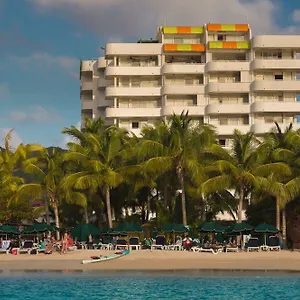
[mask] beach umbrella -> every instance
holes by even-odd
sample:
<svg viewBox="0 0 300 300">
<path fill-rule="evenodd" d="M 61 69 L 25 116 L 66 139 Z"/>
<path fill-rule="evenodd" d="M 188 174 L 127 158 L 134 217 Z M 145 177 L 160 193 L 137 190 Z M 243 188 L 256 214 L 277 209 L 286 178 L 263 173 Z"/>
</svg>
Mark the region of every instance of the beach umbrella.
<svg viewBox="0 0 300 300">
<path fill-rule="evenodd" d="M 124 222 L 119 224 L 112 229 L 112 233 L 144 233 L 145 231 L 145 229 L 139 225 L 137 224 L 130 223 Z"/>
<path fill-rule="evenodd" d="M 278 233 L 278 229 L 274 226 L 269 224 L 259 224 L 256 228 L 255 226 L 254 232 L 259 233 Z"/>
<path fill-rule="evenodd" d="M 78 241 L 88 241 L 90 234 L 93 238 L 94 237 L 100 236 L 100 230 L 96 225 L 92 224 L 78 224 L 71 232 L 72 237 L 78 239 Z"/>
<path fill-rule="evenodd" d="M 22 234 L 42 233 L 49 232 L 57 231 L 60 230 L 53 225 L 41 223 L 37 223 L 25 228 L 22 232 Z"/>
<path fill-rule="evenodd" d="M 200 225 L 199 224 L 198 230 L 199 232 L 216 233 L 224 233 L 226 228 L 220 224 L 219 224 L 215 222 L 205 222 Z"/>
<path fill-rule="evenodd" d="M 256 228 L 255 226 L 254 232 L 256 233 L 260 233 L 264 234 L 265 245 L 267 244 L 266 239 L 266 237 L 268 233 L 273 234 L 274 234 L 278 233 L 278 229 L 274 226 L 269 224 L 262 223 L 264 224 L 259 224 Z"/>
<path fill-rule="evenodd" d="M 230 226 L 226 228 L 226 233 L 244 233 L 252 231 L 254 228 L 253 226 L 245 222 L 241 222 L 243 223 L 237 223 Z"/>
<path fill-rule="evenodd" d="M 7 225 L 3 225 L 1 226 L 0 227 L 0 233 L 2 233 L 8 235 L 8 234 L 19 235 L 20 233 L 20 232 L 17 226 Z"/>
<path fill-rule="evenodd" d="M 168 233 L 181 233 L 188 232 L 188 228 L 185 226 L 181 224 L 166 224 L 159 227 L 158 231 L 160 231 Z"/>
</svg>

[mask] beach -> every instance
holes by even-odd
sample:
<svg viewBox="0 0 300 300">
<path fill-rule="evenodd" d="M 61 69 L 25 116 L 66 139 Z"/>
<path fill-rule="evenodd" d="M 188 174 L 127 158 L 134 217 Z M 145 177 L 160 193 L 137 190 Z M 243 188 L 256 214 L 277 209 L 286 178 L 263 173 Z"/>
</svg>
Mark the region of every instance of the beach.
<svg viewBox="0 0 300 300">
<path fill-rule="evenodd" d="M 62 255 L 57 253 L 50 255 L 39 254 L 37 255 L 29 255 L 25 254 L 19 255 L 0 255 L 0 270 L 5 271 L 172 271 L 195 270 L 209 270 L 256 271 L 300 271 L 300 252 L 285 251 L 275 252 L 258 252 L 222 253 L 215 255 L 208 253 L 202 253 L 171 251 L 149 250 L 133 251 L 128 255 L 118 259 L 109 261 L 83 265 L 81 261 L 95 255 L 108 255 L 113 252 L 108 251 L 92 250 L 79 250 Z"/>
</svg>

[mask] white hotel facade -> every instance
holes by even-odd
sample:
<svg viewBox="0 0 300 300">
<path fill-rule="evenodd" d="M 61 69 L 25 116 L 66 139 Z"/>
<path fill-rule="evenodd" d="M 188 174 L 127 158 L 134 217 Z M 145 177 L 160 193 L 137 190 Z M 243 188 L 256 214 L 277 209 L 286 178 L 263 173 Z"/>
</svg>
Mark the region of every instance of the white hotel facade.
<svg viewBox="0 0 300 300">
<path fill-rule="evenodd" d="M 179 114 L 184 110 L 189 112 L 190 117 L 196 122 L 206 123 L 214 125 L 219 135 L 219 143 L 224 146 L 229 146 L 231 137 L 235 128 L 243 132 L 252 131 L 258 136 L 270 130 L 276 121 L 283 126 L 293 123 L 295 128 L 300 128 L 300 121 L 297 117 L 300 113 L 300 36 L 292 35 L 260 35 L 252 37 L 250 26 L 246 24 L 207 24 L 202 27 L 159 27 L 157 33 L 157 40 L 146 40 L 135 43 L 110 43 L 106 45 L 105 56 L 94 60 L 82 61 L 80 70 L 81 88 L 81 108 L 82 118 L 105 118 L 107 124 L 116 124 L 138 134 L 145 124 L 154 124 L 174 113 Z"/>
</svg>

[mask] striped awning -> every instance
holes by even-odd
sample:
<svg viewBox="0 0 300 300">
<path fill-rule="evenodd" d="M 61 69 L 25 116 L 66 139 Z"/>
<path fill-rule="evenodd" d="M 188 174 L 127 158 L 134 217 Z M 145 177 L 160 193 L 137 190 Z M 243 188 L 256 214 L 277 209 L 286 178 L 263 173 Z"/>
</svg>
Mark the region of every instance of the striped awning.
<svg viewBox="0 0 300 300">
<path fill-rule="evenodd" d="M 205 52 L 205 45 L 203 44 L 164 44 L 164 52 Z"/>
<path fill-rule="evenodd" d="M 204 32 L 204 27 L 196 27 L 182 26 L 178 26 L 176 27 L 163 27 L 163 33 L 166 34 L 203 34 Z"/>
<path fill-rule="evenodd" d="M 211 31 L 228 32 L 248 32 L 249 30 L 249 24 L 207 24 L 207 31 Z"/>
<path fill-rule="evenodd" d="M 209 49 L 249 49 L 250 47 L 250 42 L 246 41 L 242 42 L 209 42 Z"/>
</svg>

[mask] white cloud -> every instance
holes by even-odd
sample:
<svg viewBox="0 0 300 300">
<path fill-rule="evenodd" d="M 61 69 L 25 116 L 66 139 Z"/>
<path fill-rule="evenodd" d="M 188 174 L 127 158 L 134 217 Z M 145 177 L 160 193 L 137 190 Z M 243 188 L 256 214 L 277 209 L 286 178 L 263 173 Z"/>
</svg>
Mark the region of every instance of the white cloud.
<svg viewBox="0 0 300 300">
<path fill-rule="evenodd" d="M 10 60 L 24 68 L 27 69 L 34 67 L 38 67 L 44 70 L 55 68 L 59 68 L 67 73 L 71 76 L 76 76 L 78 79 L 79 62 L 80 63 L 79 59 L 73 57 L 63 56 L 57 56 L 50 54 L 46 52 L 42 53 L 43 52 L 37 52 L 27 56 L 17 56 L 13 55 L 9 56 Z"/>
<path fill-rule="evenodd" d="M 298 23 L 300 23 L 300 9 L 295 9 L 297 10 L 294 10 L 292 14 L 292 18 L 293 22 Z"/>
<path fill-rule="evenodd" d="M 62 117 L 58 114 L 55 112 L 47 110 L 43 107 L 39 105 L 37 105 L 29 109 L 29 112 L 19 111 L 14 111 L 9 114 L 10 119 L 15 122 L 48 122 L 61 121 Z"/>
<path fill-rule="evenodd" d="M 278 32 L 279 28 L 276 23 L 276 14 L 279 10 L 278 1 L 265 0 L 184 0 L 107 0 L 28 0 L 38 8 L 44 12 L 48 10 L 52 10 L 64 15 L 72 20 L 76 20 L 84 26 L 95 31 L 106 38 L 113 36 L 134 36 L 144 38 L 152 37 L 155 32 L 156 27 L 164 24 L 164 20 L 167 19 L 167 25 L 197 25 L 205 23 L 250 23 L 255 33 L 261 33 Z"/>
<path fill-rule="evenodd" d="M 12 148 L 16 148 L 23 142 L 21 138 L 15 130 L 14 129 L 11 133 L 11 136 L 10 145 Z M 0 128 L 0 146 L 3 147 L 4 145 L 4 140 L 6 136 L 11 129 L 12 128 Z"/>
<path fill-rule="evenodd" d="M 73 137 L 69 136 L 71 135 L 63 134 L 63 136 L 61 140 L 59 141 L 58 145 L 60 148 L 67 149 L 67 144 L 70 142 L 76 142 L 76 141 Z M 82 128 L 81 127 L 81 121 L 79 121 L 76 125 L 75 127 L 78 129 Z"/>
<path fill-rule="evenodd" d="M 10 91 L 9 87 L 7 83 L 1 83 L 0 81 L 0 101 L 2 100 L 6 100 L 10 95 Z"/>
</svg>

